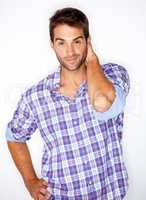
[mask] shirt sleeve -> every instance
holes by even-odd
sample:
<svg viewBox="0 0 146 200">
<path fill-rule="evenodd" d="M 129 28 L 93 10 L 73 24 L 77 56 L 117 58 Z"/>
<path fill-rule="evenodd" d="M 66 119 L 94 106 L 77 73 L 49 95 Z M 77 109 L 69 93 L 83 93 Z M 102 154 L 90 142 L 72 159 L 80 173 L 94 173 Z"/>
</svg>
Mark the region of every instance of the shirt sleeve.
<svg viewBox="0 0 146 200">
<path fill-rule="evenodd" d="M 112 82 L 115 89 L 116 96 L 113 103 L 110 108 L 106 111 L 102 113 L 94 110 L 96 117 L 100 120 L 106 120 L 112 118 L 116 116 L 122 112 L 126 103 L 126 96 L 128 95 L 130 86 L 129 80 L 129 76 L 128 73 L 124 67 L 117 64 L 110 63 L 103 65 L 103 70 L 106 77 Z"/>
<path fill-rule="evenodd" d="M 25 142 L 30 139 L 31 135 L 34 133 L 37 128 L 37 124 L 35 118 L 34 120 L 33 114 L 28 105 L 25 99 L 25 97 L 26 96 L 22 95 L 20 100 L 19 101 L 16 109 L 13 115 L 12 119 L 8 124 L 6 130 L 6 137 L 7 141 Z"/>
</svg>

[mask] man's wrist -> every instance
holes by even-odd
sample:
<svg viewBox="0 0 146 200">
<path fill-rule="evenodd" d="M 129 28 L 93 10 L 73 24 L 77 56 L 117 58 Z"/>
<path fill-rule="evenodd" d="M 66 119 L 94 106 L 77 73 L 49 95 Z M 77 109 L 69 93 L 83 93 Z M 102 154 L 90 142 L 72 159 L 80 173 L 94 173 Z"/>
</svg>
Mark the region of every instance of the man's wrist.
<svg viewBox="0 0 146 200">
<path fill-rule="evenodd" d="M 92 62 L 98 61 L 97 55 L 93 52 L 90 56 L 87 56 L 86 61 L 87 63 Z"/>
<path fill-rule="evenodd" d="M 99 61 L 96 55 L 96 54 L 93 53 L 89 58 L 87 56 L 85 63 L 86 61 L 86 65 L 92 64 L 95 63 L 99 63 Z"/>
<path fill-rule="evenodd" d="M 35 176 L 30 177 L 28 178 L 24 178 L 24 182 L 26 186 L 26 187 L 30 185 L 31 183 L 36 181 L 40 179 L 35 175 Z"/>
</svg>

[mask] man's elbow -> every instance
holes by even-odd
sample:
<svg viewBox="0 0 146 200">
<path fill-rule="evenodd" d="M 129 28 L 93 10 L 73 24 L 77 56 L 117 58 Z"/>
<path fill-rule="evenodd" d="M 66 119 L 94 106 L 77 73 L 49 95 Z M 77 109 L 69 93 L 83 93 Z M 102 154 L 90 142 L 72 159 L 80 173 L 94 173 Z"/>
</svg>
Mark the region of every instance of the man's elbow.
<svg viewBox="0 0 146 200">
<path fill-rule="evenodd" d="M 105 95 L 101 93 L 97 95 L 95 95 L 95 97 L 93 101 L 93 105 L 94 109 L 98 112 L 106 112 L 112 105 L 114 101 L 115 97 L 115 93 L 110 94 L 110 98 L 108 95 Z"/>
</svg>

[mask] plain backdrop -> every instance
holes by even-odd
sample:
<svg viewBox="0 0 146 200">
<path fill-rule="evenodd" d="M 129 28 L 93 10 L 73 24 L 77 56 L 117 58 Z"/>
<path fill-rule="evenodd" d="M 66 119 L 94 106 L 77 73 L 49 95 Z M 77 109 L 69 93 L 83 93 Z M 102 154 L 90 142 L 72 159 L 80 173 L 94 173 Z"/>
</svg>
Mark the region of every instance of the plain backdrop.
<svg viewBox="0 0 146 200">
<path fill-rule="evenodd" d="M 146 108 L 145 104 L 146 100 L 145 86 L 146 82 L 145 74 L 146 62 L 145 56 L 146 50 L 146 0 L 92 0 L 88 1 L 84 0 L 66 1 L 52 0 L 54 1 L 44 0 L 0 0 L 0 200 L 31 200 L 30 196 L 24 186 L 22 179 L 13 162 L 7 147 L 5 139 L 5 131 L 7 123 L 11 118 L 21 94 L 27 89 L 56 69 L 58 62 L 49 44 L 49 18 L 57 9 L 70 6 L 81 9 L 88 16 L 90 23 L 90 32 L 94 49 L 100 60 L 101 64 L 109 62 L 113 62 L 121 64 L 127 69 L 130 76 L 131 83 L 131 87 L 129 95 L 127 99 L 127 104 L 125 108 L 124 130 L 123 137 L 123 149 L 124 157 L 129 176 L 129 189 L 127 195 L 126 200 L 146 200 L 146 142 Z M 31 153 L 36 171 L 39 177 L 41 175 L 40 168 L 42 146 L 42 142 L 38 132 L 36 132 L 28 143 Z"/>
</svg>

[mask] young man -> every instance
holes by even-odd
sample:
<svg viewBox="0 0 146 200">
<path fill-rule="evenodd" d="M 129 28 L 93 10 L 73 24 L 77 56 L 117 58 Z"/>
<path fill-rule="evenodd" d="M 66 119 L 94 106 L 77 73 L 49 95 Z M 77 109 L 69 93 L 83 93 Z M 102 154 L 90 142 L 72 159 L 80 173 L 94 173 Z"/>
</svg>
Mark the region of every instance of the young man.
<svg viewBox="0 0 146 200">
<path fill-rule="evenodd" d="M 127 94 L 129 90 L 129 80 L 127 72 L 122 66 L 111 63 L 100 65 L 98 57 L 93 50 L 89 33 L 88 20 L 84 13 L 77 9 L 71 8 L 66 8 L 57 11 L 50 19 L 50 31 L 51 45 L 55 53 L 60 64 L 57 70 L 26 91 L 21 98 L 12 120 L 9 122 L 6 134 L 9 148 L 15 163 L 23 178 L 25 184 L 32 197 L 36 200 L 60 199 L 65 200 L 120 200 L 124 198 L 127 190 L 127 173 L 123 162 L 121 145 L 123 121 L 123 111 Z M 33 167 L 29 151 L 26 142 L 37 129 L 39 130 L 44 142 L 44 151 L 42 159 L 42 178 L 37 177 Z"/>
</svg>

